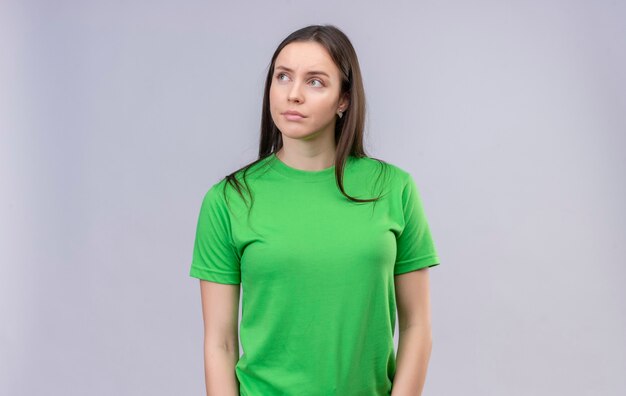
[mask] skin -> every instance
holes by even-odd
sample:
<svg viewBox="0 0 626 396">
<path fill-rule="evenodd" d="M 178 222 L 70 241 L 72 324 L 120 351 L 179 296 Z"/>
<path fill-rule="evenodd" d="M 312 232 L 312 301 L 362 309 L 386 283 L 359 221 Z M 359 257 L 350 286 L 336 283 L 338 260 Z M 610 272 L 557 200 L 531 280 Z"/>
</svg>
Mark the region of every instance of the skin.
<svg viewBox="0 0 626 396">
<path fill-rule="evenodd" d="M 395 290 L 398 313 L 399 340 L 396 361 L 396 369 L 391 396 L 421 396 L 425 382 L 432 349 L 432 336 L 429 277 L 429 268 L 413 271 L 394 276 Z"/>
<path fill-rule="evenodd" d="M 324 47 L 317 42 L 292 42 L 283 48 L 276 58 L 273 77 L 270 87 L 270 110 L 273 121 L 282 134 L 283 146 L 276 154 L 278 158 L 291 167 L 304 170 L 321 170 L 334 165 L 336 146 L 334 140 L 334 130 L 339 110 L 343 111 L 348 107 L 349 99 L 347 94 L 340 95 L 341 84 L 340 71 Z M 306 118 L 296 121 L 287 120 L 281 113 L 287 110 L 294 110 L 303 114 Z M 321 71 L 328 75 L 308 73 L 313 71 Z"/>
<path fill-rule="evenodd" d="M 200 280 L 200 286 L 204 327 L 204 361 L 206 396 L 239 396 L 239 384 L 236 377 L 235 366 L 239 358 L 238 323 L 238 313 L 240 293 L 240 285 L 222 284 L 208 281 Z"/>
</svg>

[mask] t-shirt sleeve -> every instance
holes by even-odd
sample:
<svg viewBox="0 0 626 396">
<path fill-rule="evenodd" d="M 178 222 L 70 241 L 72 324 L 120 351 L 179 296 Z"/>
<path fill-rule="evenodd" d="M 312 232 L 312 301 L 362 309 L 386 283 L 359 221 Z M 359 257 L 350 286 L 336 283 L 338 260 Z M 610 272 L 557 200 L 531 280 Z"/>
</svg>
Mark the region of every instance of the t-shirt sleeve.
<svg viewBox="0 0 626 396">
<path fill-rule="evenodd" d="M 223 197 L 222 188 L 217 188 L 221 184 L 216 184 L 204 196 L 201 206 L 197 224 L 192 262 L 189 275 L 194 278 L 226 284 L 237 284 L 241 283 L 240 263 L 235 246 L 232 239 L 231 226 L 228 209 Z"/>
<path fill-rule="evenodd" d="M 423 203 L 415 182 L 412 176 L 408 173 L 402 193 L 402 207 L 404 227 L 396 239 L 397 243 L 397 252 L 394 270 L 394 276 L 411 271 L 434 266 L 439 264 L 439 259 L 424 210 Z"/>
</svg>

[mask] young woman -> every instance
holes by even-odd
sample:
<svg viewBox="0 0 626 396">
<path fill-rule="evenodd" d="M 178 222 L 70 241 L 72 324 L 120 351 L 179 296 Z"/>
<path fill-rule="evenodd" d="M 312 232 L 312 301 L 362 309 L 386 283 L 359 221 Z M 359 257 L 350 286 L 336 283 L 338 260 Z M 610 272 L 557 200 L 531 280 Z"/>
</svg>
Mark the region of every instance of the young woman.
<svg viewBox="0 0 626 396">
<path fill-rule="evenodd" d="M 204 328 L 204 356 L 207 394 L 257 396 L 287 395 L 396 396 L 421 395 L 431 350 L 431 337 L 428 268 L 440 264 L 416 184 L 409 173 L 389 163 L 367 156 L 362 145 L 366 103 L 357 55 L 347 36 L 333 25 L 313 25 L 293 32 L 279 45 L 271 59 L 263 99 L 259 158 L 215 183 L 204 196 L 198 220 L 190 276 L 200 279 Z M 397 307 L 400 333 L 397 360 L 393 349 Z M 240 285 L 242 289 L 242 319 L 238 324 Z M 239 356 L 239 335 L 244 355 Z"/>
</svg>

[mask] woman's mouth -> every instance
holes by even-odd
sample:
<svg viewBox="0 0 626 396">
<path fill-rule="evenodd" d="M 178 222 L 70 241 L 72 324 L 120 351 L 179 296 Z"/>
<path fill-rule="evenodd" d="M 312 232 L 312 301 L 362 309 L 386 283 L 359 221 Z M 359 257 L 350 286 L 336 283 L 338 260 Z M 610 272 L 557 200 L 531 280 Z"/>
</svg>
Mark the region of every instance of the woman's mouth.
<svg viewBox="0 0 626 396">
<path fill-rule="evenodd" d="M 283 113 L 284 117 L 288 120 L 293 121 L 298 121 L 306 118 L 301 115 L 290 113 Z"/>
<path fill-rule="evenodd" d="M 300 113 L 296 111 L 289 110 L 282 113 L 282 115 L 288 120 L 293 121 L 297 121 L 307 118 Z"/>
</svg>

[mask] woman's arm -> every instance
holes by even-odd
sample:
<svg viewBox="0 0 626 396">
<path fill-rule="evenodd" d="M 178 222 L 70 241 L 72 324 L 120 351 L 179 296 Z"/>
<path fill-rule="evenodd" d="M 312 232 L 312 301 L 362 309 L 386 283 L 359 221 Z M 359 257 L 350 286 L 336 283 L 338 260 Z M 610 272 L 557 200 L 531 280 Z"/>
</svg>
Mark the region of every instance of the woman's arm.
<svg viewBox="0 0 626 396">
<path fill-rule="evenodd" d="M 204 359 L 207 396 L 239 396 L 239 384 L 235 374 L 235 366 L 239 358 L 238 320 L 240 285 L 222 284 L 208 281 L 200 280 L 204 329 Z"/>
<path fill-rule="evenodd" d="M 396 301 L 398 309 L 399 325 L 399 337 L 398 352 L 396 362 L 396 371 L 392 388 L 391 396 L 421 396 L 425 381 L 432 348 L 432 338 L 429 289 L 429 276 L 428 267 L 422 269 L 409 272 L 395 276 Z"/>
</svg>

